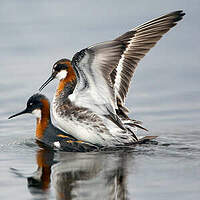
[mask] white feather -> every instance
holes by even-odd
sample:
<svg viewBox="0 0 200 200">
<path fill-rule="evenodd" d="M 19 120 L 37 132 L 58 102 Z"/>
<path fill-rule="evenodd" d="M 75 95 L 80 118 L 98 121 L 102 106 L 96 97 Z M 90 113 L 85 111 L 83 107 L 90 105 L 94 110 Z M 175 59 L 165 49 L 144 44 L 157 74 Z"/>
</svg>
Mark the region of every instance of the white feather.
<svg viewBox="0 0 200 200">
<path fill-rule="evenodd" d="M 74 91 L 70 96 L 69 94 L 69 99 L 77 106 L 89 108 L 91 110 L 100 115 L 109 115 L 108 108 L 110 112 L 115 113 L 115 106 L 111 96 L 111 92 L 110 92 L 109 88 L 100 68 L 101 60 L 103 55 L 99 54 L 95 55 L 95 57 L 92 63 L 90 63 L 91 55 L 87 52 L 80 62 L 79 63 L 79 67 L 84 74 L 84 76 L 83 77 L 81 73 L 80 75 L 80 79 L 78 82 Z M 86 81 L 87 81 L 88 87 L 87 87 L 83 89 L 84 83 Z"/>
<path fill-rule="evenodd" d="M 53 143 L 55 147 L 60 148 L 61 146 L 59 141 Z"/>
<path fill-rule="evenodd" d="M 132 44 L 134 41 L 134 37 L 130 40 L 129 44 L 122 55 L 120 60 L 119 61 L 119 62 L 116 68 L 116 75 L 114 87 L 115 89 L 115 94 L 119 94 L 117 93 L 119 92 L 122 78 L 121 75 L 122 75 L 121 73 L 123 69 L 124 60 L 125 56 L 124 56 L 129 50 L 132 45 Z"/>
<path fill-rule="evenodd" d="M 40 109 L 36 109 L 32 111 L 32 114 L 36 116 L 36 118 L 42 119 L 41 118 L 41 110 Z"/>
<path fill-rule="evenodd" d="M 66 70 L 62 70 L 58 73 L 57 73 L 56 77 L 59 81 L 60 80 L 64 79 L 67 75 L 67 71 Z"/>
</svg>

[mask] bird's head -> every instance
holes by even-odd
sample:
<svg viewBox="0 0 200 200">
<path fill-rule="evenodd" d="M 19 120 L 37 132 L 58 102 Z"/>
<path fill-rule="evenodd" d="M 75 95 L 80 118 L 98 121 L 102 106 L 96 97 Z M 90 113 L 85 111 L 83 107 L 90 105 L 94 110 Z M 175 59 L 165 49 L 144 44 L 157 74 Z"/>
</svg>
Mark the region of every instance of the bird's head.
<svg viewBox="0 0 200 200">
<path fill-rule="evenodd" d="M 8 119 L 10 119 L 23 114 L 30 113 L 36 116 L 36 118 L 37 118 L 41 119 L 42 115 L 42 113 L 49 113 L 49 103 L 48 99 L 43 95 L 38 93 L 36 94 L 35 94 L 28 99 L 26 108 L 22 111 L 9 117 Z"/>
<path fill-rule="evenodd" d="M 44 87 L 48 85 L 48 83 L 49 83 L 56 78 L 57 79 L 61 81 L 62 80 L 66 78 L 71 70 L 73 70 L 71 65 L 71 61 L 67 59 L 62 59 L 58 61 L 53 65 L 51 76 L 47 79 L 47 80 L 39 89 L 40 92 Z"/>
</svg>

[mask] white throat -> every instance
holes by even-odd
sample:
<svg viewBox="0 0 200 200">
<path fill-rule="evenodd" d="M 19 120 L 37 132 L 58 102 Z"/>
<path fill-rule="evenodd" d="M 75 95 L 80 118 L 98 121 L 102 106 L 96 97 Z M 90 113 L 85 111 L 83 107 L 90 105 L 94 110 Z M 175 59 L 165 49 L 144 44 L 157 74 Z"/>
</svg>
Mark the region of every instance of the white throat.
<svg viewBox="0 0 200 200">
<path fill-rule="evenodd" d="M 36 116 L 37 119 L 38 117 L 41 121 L 41 110 L 40 109 L 36 109 L 32 111 L 32 114 Z"/>
<path fill-rule="evenodd" d="M 61 70 L 58 74 L 57 72 L 56 78 L 60 80 L 64 79 L 67 75 L 67 71 L 65 70 Z"/>
</svg>

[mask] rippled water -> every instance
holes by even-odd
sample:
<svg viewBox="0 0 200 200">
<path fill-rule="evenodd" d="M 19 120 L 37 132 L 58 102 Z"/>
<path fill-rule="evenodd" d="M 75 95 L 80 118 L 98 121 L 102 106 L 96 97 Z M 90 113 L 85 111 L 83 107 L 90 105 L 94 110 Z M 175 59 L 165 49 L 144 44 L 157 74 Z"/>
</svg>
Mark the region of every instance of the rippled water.
<svg viewBox="0 0 200 200">
<path fill-rule="evenodd" d="M 0 199 L 78 199 L 182 199 L 200 199 L 200 177 L 199 173 L 200 163 L 200 126 L 199 122 L 200 116 L 200 71 L 198 62 L 199 58 L 199 36 L 200 28 L 198 24 L 200 4 L 197 0 L 169 1 L 165 2 L 155 1 L 150 5 L 143 1 L 138 2 L 130 1 L 123 2 L 119 1 L 112 2 L 102 1 L 98 3 L 89 1 L 78 2 L 24 1 L 1 1 L 0 10 L 0 106 L 0 137 L 1 141 L 0 148 L 0 186 L 1 190 Z M 55 152 L 39 148 L 34 139 L 35 119 L 29 115 L 10 120 L 6 117 L 23 109 L 27 100 L 39 87 L 50 74 L 53 63 L 63 57 L 71 57 L 77 51 L 91 44 L 111 39 L 139 24 L 165 13 L 182 8 L 187 13 L 183 21 L 176 27 L 163 37 L 159 43 L 142 61 L 137 69 L 127 101 L 127 105 L 132 111 L 131 116 L 144 122 L 144 126 L 150 130 L 148 134 L 160 136 L 153 142 L 136 146 L 131 150 L 112 152 L 81 153 Z M 43 91 L 51 99 L 56 87 L 56 81 Z"/>
</svg>

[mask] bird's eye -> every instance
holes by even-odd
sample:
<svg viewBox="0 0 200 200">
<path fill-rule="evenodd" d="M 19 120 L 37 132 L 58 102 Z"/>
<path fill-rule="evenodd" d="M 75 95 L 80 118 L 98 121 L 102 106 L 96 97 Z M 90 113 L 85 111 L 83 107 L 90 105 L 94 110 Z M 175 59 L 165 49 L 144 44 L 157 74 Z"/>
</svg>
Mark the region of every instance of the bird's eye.
<svg viewBox="0 0 200 200">
<path fill-rule="evenodd" d="M 34 105 L 32 104 L 34 103 L 29 103 L 30 106 Z"/>
<path fill-rule="evenodd" d="M 58 71 L 58 65 L 55 65 L 53 68 L 53 72 Z"/>
</svg>

